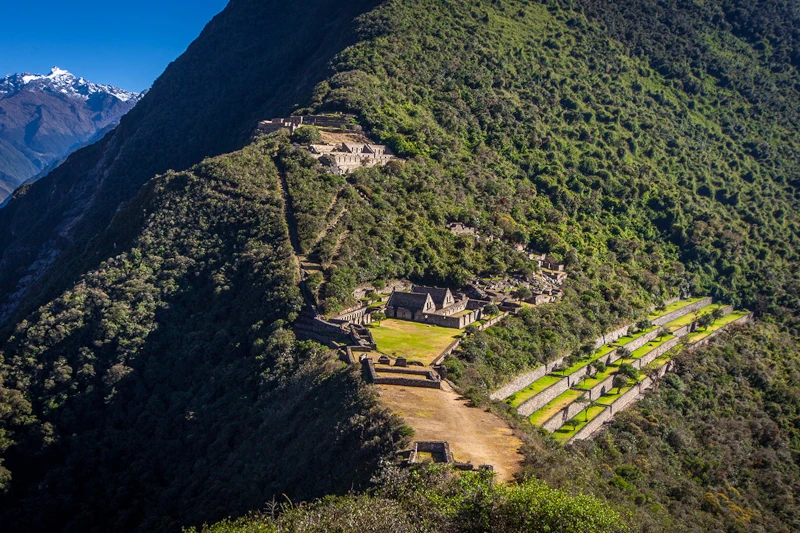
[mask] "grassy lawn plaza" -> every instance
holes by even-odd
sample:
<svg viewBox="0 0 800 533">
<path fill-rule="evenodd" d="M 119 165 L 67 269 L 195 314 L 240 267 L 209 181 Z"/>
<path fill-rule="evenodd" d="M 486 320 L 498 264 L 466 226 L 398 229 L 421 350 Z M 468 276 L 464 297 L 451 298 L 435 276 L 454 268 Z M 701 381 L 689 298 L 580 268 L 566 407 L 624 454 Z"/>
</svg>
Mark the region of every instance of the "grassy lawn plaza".
<svg viewBox="0 0 800 533">
<path fill-rule="evenodd" d="M 660 311 L 655 311 L 648 316 L 648 320 L 653 320 L 659 317 L 683 308 L 691 304 L 700 301 L 705 297 L 696 297 L 683 300 L 679 300 L 665 307 L 665 309 Z"/>
<path fill-rule="evenodd" d="M 702 340 L 721 328 L 745 316 L 750 312 L 747 311 L 735 311 L 728 314 L 716 321 L 706 329 L 702 330 L 698 330 L 687 335 L 687 342 L 690 344 Z"/>
<path fill-rule="evenodd" d="M 579 390 L 569 389 L 548 403 L 540 409 L 532 414 L 529 418 L 530 423 L 537 426 L 544 424 L 549 419 L 558 412 L 584 394 L 584 392 Z"/>
<path fill-rule="evenodd" d="M 527 387 L 509 397 L 505 400 L 509 405 L 515 408 L 561 380 L 561 377 L 552 375 L 546 375 L 535 381 Z"/>
<path fill-rule="evenodd" d="M 553 433 L 553 437 L 560 442 L 566 442 L 591 421 L 604 411 L 606 406 L 592 405 L 577 414 L 574 418 L 580 421 L 580 423 L 574 427 L 565 425 Z"/>
<path fill-rule="evenodd" d="M 695 313 L 690 313 L 665 325 L 665 327 L 671 331 L 674 331 L 693 322 L 703 315 L 713 312 L 716 309 L 721 309 L 727 306 L 724 304 L 716 303 L 703 308 Z"/>
<path fill-rule="evenodd" d="M 379 325 L 375 323 L 369 325 L 372 334 L 379 351 L 392 357 L 405 357 L 410 361 L 418 361 L 427 366 L 437 357 L 453 342 L 462 334 L 461 330 L 396 319 L 385 319 Z"/>
</svg>

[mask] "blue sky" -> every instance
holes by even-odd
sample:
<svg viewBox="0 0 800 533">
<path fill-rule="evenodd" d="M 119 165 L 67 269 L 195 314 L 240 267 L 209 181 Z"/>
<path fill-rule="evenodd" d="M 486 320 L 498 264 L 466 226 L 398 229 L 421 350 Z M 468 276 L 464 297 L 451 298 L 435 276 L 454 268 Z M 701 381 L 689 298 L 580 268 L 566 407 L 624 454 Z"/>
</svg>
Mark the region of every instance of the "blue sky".
<svg viewBox="0 0 800 533">
<path fill-rule="evenodd" d="M 136 2 L 127 2 L 87 0 L 77 3 L 60 0 L 4 0 L 0 9 L 0 77 L 12 73 L 28 72 L 46 74 L 52 66 L 57 66 L 94 82 L 115 85 L 124 89 L 140 91 L 148 88 L 172 60 L 178 57 L 198 35 L 207 22 L 227 5 L 228 0 L 140 0 Z"/>
</svg>

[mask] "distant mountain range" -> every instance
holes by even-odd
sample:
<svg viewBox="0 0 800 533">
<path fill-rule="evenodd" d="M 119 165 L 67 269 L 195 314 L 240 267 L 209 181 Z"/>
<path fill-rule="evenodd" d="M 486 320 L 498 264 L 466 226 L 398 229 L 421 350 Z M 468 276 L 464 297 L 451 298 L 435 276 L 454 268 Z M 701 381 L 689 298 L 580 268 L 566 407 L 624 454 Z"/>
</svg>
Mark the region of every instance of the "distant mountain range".
<svg viewBox="0 0 800 533">
<path fill-rule="evenodd" d="M 93 83 L 54 66 L 49 74 L 12 74 L 0 79 L 0 203 L 4 202 L 16 188 L 27 181 L 34 181 L 59 164 L 68 155 L 77 149 L 96 140 L 116 125 L 120 118 L 137 104 L 142 95 L 111 86 Z"/>
</svg>

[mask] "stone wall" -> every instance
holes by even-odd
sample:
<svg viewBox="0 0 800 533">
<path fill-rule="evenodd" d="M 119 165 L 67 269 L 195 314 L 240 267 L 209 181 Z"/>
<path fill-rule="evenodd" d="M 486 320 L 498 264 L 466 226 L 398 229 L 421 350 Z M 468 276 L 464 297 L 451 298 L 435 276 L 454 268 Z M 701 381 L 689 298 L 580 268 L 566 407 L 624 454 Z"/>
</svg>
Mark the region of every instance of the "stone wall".
<svg viewBox="0 0 800 533">
<path fill-rule="evenodd" d="M 551 433 L 553 433 L 588 406 L 588 403 L 584 404 L 576 401 L 570 404 L 545 422 L 541 427 Z"/>
<path fill-rule="evenodd" d="M 689 349 L 695 349 L 705 345 L 712 340 L 712 339 L 730 328 L 730 326 L 737 325 L 742 325 L 753 321 L 754 319 L 753 314 L 751 313 L 740 318 L 728 324 L 724 327 L 717 330 L 712 333 L 707 337 L 696 342 L 689 346 Z"/>
<path fill-rule="evenodd" d="M 655 328 L 655 329 L 628 343 L 624 347 L 632 352 L 644 346 L 652 340 L 658 337 L 659 328 Z"/>
<path fill-rule="evenodd" d="M 648 388 L 652 385 L 653 381 L 649 377 L 645 377 L 640 383 L 630 389 L 585 426 L 574 435 L 568 442 L 570 443 L 579 440 L 584 440 L 589 438 L 600 429 L 603 424 L 611 419 L 614 414 L 618 413 L 636 401 L 637 398 Z M 657 377 L 660 378 L 669 370 L 670 365 L 669 363 L 660 369 Z"/>
<path fill-rule="evenodd" d="M 593 401 L 597 399 L 611 389 L 613 381 L 615 374 L 612 374 L 586 392 L 589 399 Z"/>
<path fill-rule="evenodd" d="M 564 378 L 549 387 L 535 396 L 524 402 L 518 406 L 517 411 L 521 416 L 528 416 L 539 409 L 552 400 L 570 388 L 569 380 Z"/>
<path fill-rule="evenodd" d="M 412 387 L 425 388 L 441 389 L 441 380 L 423 380 L 411 378 L 395 377 L 379 377 L 375 368 L 374 362 L 368 357 L 361 360 L 363 371 L 366 379 L 374 384 L 380 384 Z"/>
<path fill-rule="evenodd" d="M 454 463 L 454 458 L 449 445 L 448 441 L 418 441 L 413 443 L 410 455 L 408 460 L 409 464 L 414 464 L 418 462 L 418 452 L 426 452 L 440 455 L 446 463 Z"/>
<path fill-rule="evenodd" d="M 652 321 L 656 326 L 661 326 L 678 319 L 686 315 L 709 305 L 714 302 L 711 297 L 703 298 L 703 299 L 667 314 Z"/>
<path fill-rule="evenodd" d="M 584 440 L 588 438 L 601 428 L 603 424 L 612 418 L 611 412 L 610 408 L 606 408 L 575 434 L 567 443 L 571 443 L 580 440 Z"/>
<path fill-rule="evenodd" d="M 628 334 L 628 332 L 632 324 L 630 324 L 613 331 L 606 334 L 598 338 L 594 342 L 594 348 L 597 349 L 607 344 L 611 343 Z"/>
<path fill-rule="evenodd" d="M 640 370 L 662 355 L 666 353 L 680 342 L 680 338 L 676 337 L 665 342 L 661 345 L 652 350 L 639 359 L 634 361 L 633 365 Z"/>
</svg>

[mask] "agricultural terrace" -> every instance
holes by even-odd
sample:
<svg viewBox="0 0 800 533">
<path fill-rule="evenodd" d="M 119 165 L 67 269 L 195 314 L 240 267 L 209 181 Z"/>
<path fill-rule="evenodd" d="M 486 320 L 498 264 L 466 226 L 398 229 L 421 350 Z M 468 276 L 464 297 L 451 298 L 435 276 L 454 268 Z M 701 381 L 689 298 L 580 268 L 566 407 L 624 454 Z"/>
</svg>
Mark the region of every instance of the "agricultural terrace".
<svg viewBox="0 0 800 533">
<path fill-rule="evenodd" d="M 563 379 L 559 376 L 550 375 L 546 375 L 535 381 L 526 388 L 510 396 L 506 401 L 511 407 L 516 408 L 526 401 Z"/>
<path fill-rule="evenodd" d="M 425 365 L 429 365 L 452 343 L 462 334 L 461 330 L 396 319 L 385 319 L 378 324 L 373 322 L 369 326 L 379 352 L 395 357 L 404 357 L 409 361 L 418 361 Z"/>
<path fill-rule="evenodd" d="M 618 366 L 615 362 L 614 364 L 608 365 L 603 372 L 598 372 L 592 377 L 587 377 L 574 387 L 574 388 L 582 390 L 589 390 L 603 381 L 618 371 Z"/>
<path fill-rule="evenodd" d="M 702 340 L 721 328 L 749 314 L 749 311 L 734 311 L 717 320 L 707 328 L 696 331 L 687 335 L 687 342 L 690 344 Z"/>
<path fill-rule="evenodd" d="M 659 317 L 680 309 L 697 302 L 703 299 L 705 297 L 694 297 L 696 298 L 691 298 L 677 301 L 667 306 L 662 310 L 657 310 L 651 313 L 648 317 L 649 320 L 653 320 Z"/>
<path fill-rule="evenodd" d="M 579 390 L 569 389 L 545 405 L 540 409 L 532 414 L 529 418 L 530 423 L 538 426 L 543 424 L 561 410 L 582 396 L 584 392 Z"/>
<path fill-rule="evenodd" d="M 690 324 L 705 315 L 711 313 L 715 310 L 727 307 L 727 304 L 716 303 L 703 308 L 697 312 L 688 314 L 673 321 L 665 325 L 668 330 L 673 331 Z"/>
<path fill-rule="evenodd" d="M 553 433 L 553 437 L 560 442 L 565 443 L 586 425 L 606 409 L 606 406 L 593 405 L 578 413 L 573 419 L 580 422 L 575 426 L 567 425 L 566 424 Z"/>
<path fill-rule="evenodd" d="M 563 377 L 571 375 L 593 362 L 598 360 L 619 348 L 631 342 L 656 329 L 656 325 L 639 331 L 631 335 L 627 335 L 608 345 L 603 346 L 590 357 L 581 360 L 576 363 L 562 372 L 555 373 Z"/>
<path fill-rule="evenodd" d="M 674 336 L 670 334 L 671 335 L 665 335 L 659 339 L 655 339 L 651 341 L 645 345 L 636 350 L 632 352 L 631 357 L 633 359 L 639 359 L 648 353 L 656 349 L 665 343 L 674 338 Z"/>
</svg>

